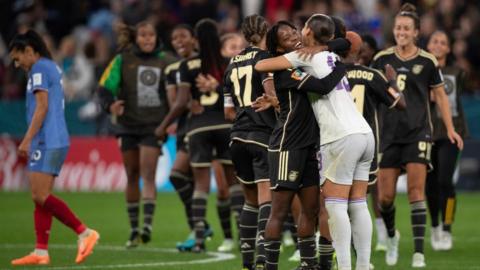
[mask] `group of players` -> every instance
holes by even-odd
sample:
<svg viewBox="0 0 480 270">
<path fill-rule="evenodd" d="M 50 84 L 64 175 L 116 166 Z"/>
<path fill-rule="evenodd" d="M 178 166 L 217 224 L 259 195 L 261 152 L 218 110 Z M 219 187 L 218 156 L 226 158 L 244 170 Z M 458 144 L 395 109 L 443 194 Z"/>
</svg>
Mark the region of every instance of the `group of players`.
<svg viewBox="0 0 480 270">
<path fill-rule="evenodd" d="M 369 185 L 378 202 L 376 209 L 386 229 L 385 244 L 387 265 L 396 265 L 398 258 L 399 233 L 395 228 L 395 197 L 397 177 L 406 171 L 414 245 L 412 267 L 426 267 L 423 249 L 426 223 L 425 183 L 432 152 L 434 163 L 443 162 L 429 176 L 427 193 L 432 220 L 432 246 L 436 249 L 451 249 L 451 230 L 455 200 L 451 180 L 455 167 L 455 158 L 462 146 L 466 130 L 459 98 L 461 74 L 458 70 L 448 70 L 448 97 L 445 91 L 441 68 L 445 67 L 449 46 L 448 35 L 436 31 L 429 44 L 430 54 L 415 45 L 420 25 L 414 6 L 406 4 L 396 16 L 393 32 L 397 45 L 374 55 L 375 48 L 368 49 L 358 34 L 347 30 L 340 19 L 320 14 L 311 15 L 300 32 L 289 21 L 280 21 L 269 27 L 263 17 L 254 15 L 244 18 L 241 29 L 248 46 L 240 51 L 230 53 L 223 48 L 216 23 L 208 19 L 201 20 L 194 28 L 180 24 L 172 30 L 172 44 L 182 61 L 162 51 L 154 26 L 147 22 L 123 29 L 119 39 L 121 52 L 113 59 L 100 80 L 102 107 L 112 115 L 127 174 L 126 201 L 131 230 L 127 248 L 150 241 L 156 200 L 155 177 L 156 161 L 168 132 L 177 133 L 177 156 L 170 178 L 184 205 L 191 236 L 176 247 L 181 251 L 204 252 L 206 239 L 213 234 L 205 217 L 212 168 L 219 188 L 217 208 L 225 239 L 218 251 L 231 251 L 234 246 L 230 218 L 232 211 L 237 215 L 243 269 L 277 269 L 283 225 L 290 212 L 296 223 L 301 269 L 330 269 L 334 249 L 338 269 L 352 269 L 351 252 L 352 240 L 356 258 L 355 270 L 370 269 L 372 224 L 366 198 Z M 88 257 L 99 236 L 70 216 L 55 215 L 58 207 L 49 208 L 51 182 L 63 163 L 66 142 L 60 154 L 39 154 L 21 145 L 22 151 L 31 153 L 32 163 L 55 164 L 55 168 L 30 165 L 29 169 L 42 175 L 31 174 L 32 194 L 43 193 L 36 201 L 37 249 L 13 264 L 43 264 L 49 262 L 45 237 L 38 233 L 50 229 L 37 220 L 37 212 L 45 208 L 60 220 L 68 218 L 75 221 L 73 228 L 88 243 L 88 251 L 78 251 Z M 29 45 L 38 59 L 49 58 L 47 53 L 23 41 L 11 44 L 12 57 L 17 63 Z M 42 85 L 31 65 L 24 68 L 31 73 L 29 85 L 38 105 L 43 92 L 54 93 L 49 87 Z M 29 113 L 29 126 L 35 126 L 29 137 L 46 135 L 34 113 Z M 143 228 L 139 228 L 140 201 L 143 205 Z M 443 229 L 437 219 L 441 208 L 443 216 Z M 34 150 L 44 149 L 40 141 Z M 36 181 L 48 188 L 36 188 Z M 139 186 L 140 176 L 143 180 L 143 190 Z M 48 174 L 48 180 L 37 180 Z M 53 121 L 47 116 L 42 121 Z M 317 260 L 317 243 L 320 256 Z"/>
</svg>

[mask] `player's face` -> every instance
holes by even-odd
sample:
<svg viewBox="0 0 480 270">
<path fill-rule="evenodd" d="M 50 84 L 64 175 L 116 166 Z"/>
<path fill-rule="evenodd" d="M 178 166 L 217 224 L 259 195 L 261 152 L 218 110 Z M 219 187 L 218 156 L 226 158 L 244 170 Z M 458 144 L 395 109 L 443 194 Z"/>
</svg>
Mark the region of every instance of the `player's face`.
<svg viewBox="0 0 480 270">
<path fill-rule="evenodd" d="M 431 36 L 431 37 L 427 46 L 428 50 L 438 59 L 442 59 L 446 57 L 449 52 L 450 54 L 450 48 L 448 38 L 445 33 L 436 33 Z"/>
<path fill-rule="evenodd" d="M 369 66 L 372 59 L 375 53 L 375 51 L 370 47 L 368 43 L 364 42 L 363 42 L 359 52 L 359 57 L 358 55 L 359 63 L 362 65 Z"/>
<path fill-rule="evenodd" d="M 413 44 L 415 44 L 415 41 L 418 35 L 418 31 L 419 30 L 415 29 L 415 24 L 413 19 L 409 17 L 405 16 L 397 16 L 395 19 L 394 29 L 393 32 L 396 43 L 399 46 L 405 46 Z"/>
<path fill-rule="evenodd" d="M 184 58 L 188 57 L 193 51 L 195 47 L 195 39 L 187 29 L 177 28 L 179 29 L 175 29 L 172 33 L 171 39 L 172 39 L 171 43 L 177 54 Z"/>
<path fill-rule="evenodd" d="M 245 48 L 245 44 L 242 38 L 238 37 L 232 37 L 225 41 L 222 47 L 222 55 L 225 57 L 230 58 L 237 55 Z"/>
<path fill-rule="evenodd" d="M 10 56 L 15 65 L 15 67 L 20 68 L 28 72 L 31 68 L 34 63 L 32 59 L 32 55 L 33 51 L 30 47 L 26 47 L 24 51 L 14 49 L 10 52 Z"/>
<path fill-rule="evenodd" d="M 153 26 L 149 24 L 142 26 L 138 28 L 136 38 L 136 42 L 142 52 L 148 53 L 153 52 L 156 46 L 156 39 L 157 37 L 156 32 Z"/>
<path fill-rule="evenodd" d="M 280 52 L 289 52 L 301 47 L 302 45 L 300 38 L 301 38 L 299 32 L 295 29 L 287 25 L 281 25 L 278 30 L 277 36 L 278 34 L 279 47 L 276 49 Z"/>
</svg>

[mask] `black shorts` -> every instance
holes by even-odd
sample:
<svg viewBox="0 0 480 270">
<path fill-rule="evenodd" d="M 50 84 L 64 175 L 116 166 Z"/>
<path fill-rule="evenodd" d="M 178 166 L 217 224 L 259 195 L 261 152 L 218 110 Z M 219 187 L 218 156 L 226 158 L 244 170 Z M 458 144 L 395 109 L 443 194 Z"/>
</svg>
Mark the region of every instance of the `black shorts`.
<svg viewBox="0 0 480 270">
<path fill-rule="evenodd" d="M 121 151 L 124 152 L 129 150 L 133 150 L 138 149 L 139 145 L 145 146 L 149 146 L 158 148 L 162 149 L 162 141 L 157 138 L 154 134 L 122 134 L 117 136 L 119 140 L 119 143 Z"/>
<path fill-rule="evenodd" d="M 315 147 L 309 147 L 305 148 L 278 152 L 268 152 L 271 185 L 273 191 L 280 187 L 296 191 L 302 188 L 313 186 L 320 186 L 319 163 L 317 156 L 318 149 Z"/>
<path fill-rule="evenodd" d="M 224 128 L 222 129 L 217 129 L 198 132 L 193 132 L 188 135 L 188 149 L 190 157 L 190 162 L 192 167 L 210 167 L 211 163 L 213 159 L 217 160 L 221 163 L 226 164 L 232 164 L 229 148 L 230 134 L 230 128 Z"/>
<path fill-rule="evenodd" d="M 392 144 L 386 147 L 381 156 L 380 161 L 380 168 L 404 168 L 407 163 L 420 163 L 424 164 L 429 165 L 431 160 L 431 149 L 432 145 L 431 142 L 425 141 L 419 141 L 414 143 L 404 144 Z"/>
<path fill-rule="evenodd" d="M 260 182 L 269 181 L 268 153 L 267 148 L 254 143 L 247 143 L 236 140 L 232 140 L 230 147 L 230 151 L 233 164 L 235 168 L 238 180 L 245 184 L 254 184 Z"/>
<path fill-rule="evenodd" d="M 186 153 L 188 153 L 188 147 L 186 139 L 187 139 L 186 134 L 177 134 L 176 141 L 176 151 L 182 151 Z"/>
</svg>

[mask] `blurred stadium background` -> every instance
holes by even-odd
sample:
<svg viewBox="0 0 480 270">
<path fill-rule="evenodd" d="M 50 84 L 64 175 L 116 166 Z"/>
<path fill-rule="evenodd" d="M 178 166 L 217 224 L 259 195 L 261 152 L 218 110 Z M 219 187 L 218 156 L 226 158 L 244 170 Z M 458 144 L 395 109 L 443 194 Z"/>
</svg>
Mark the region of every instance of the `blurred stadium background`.
<svg viewBox="0 0 480 270">
<path fill-rule="evenodd" d="M 373 35 L 381 48 L 391 46 L 393 42 L 392 27 L 394 16 L 404 1 L 396 0 L 158 0 L 0 0 L 0 247 L 0 269 L 7 265 L 8 259 L 19 253 L 18 245 L 32 242 L 31 208 L 25 171 L 25 161 L 17 157 L 16 146 L 26 130 L 24 91 L 27 77 L 23 71 L 14 68 L 8 56 L 7 45 L 15 33 L 31 28 L 41 33 L 48 44 L 55 60 L 64 71 L 64 79 L 66 99 L 66 116 L 72 143 L 67 159 L 55 188 L 59 191 L 80 191 L 93 193 L 65 194 L 66 198 L 90 224 L 98 224 L 107 246 L 122 245 L 127 231 L 127 220 L 121 195 L 126 179 L 116 141 L 110 134 L 108 116 L 100 111 L 95 93 L 99 76 L 116 51 L 115 40 L 119 23 L 133 24 L 146 19 L 154 22 L 166 49 L 170 50 L 169 30 L 178 23 L 194 24 L 202 18 L 209 17 L 218 20 L 222 33 L 236 32 L 244 16 L 255 13 L 263 14 L 272 22 L 283 19 L 298 23 L 313 13 L 323 13 L 340 16 L 345 20 L 348 29 Z M 467 72 L 468 77 L 462 98 L 470 131 L 457 174 L 457 188 L 468 193 L 462 194 L 459 201 L 459 214 L 455 228 L 458 240 L 465 238 L 465 242 L 458 241 L 451 257 L 455 263 L 441 263 L 448 261 L 437 253 L 439 263 L 431 269 L 480 269 L 480 260 L 468 252 L 469 247 L 478 250 L 479 238 L 469 238 L 470 231 L 475 231 L 472 217 L 480 188 L 480 1 L 476 0 L 412 0 L 421 14 L 421 30 L 419 45 L 424 47 L 429 36 L 437 29 L 444 29 L 453 39 L 451 60 Z M 170 248 L 186 234 L 180 203 L 173 193 L 159 196 L 159 209 L 155 227 L 159 242 L 151 244 L 159 248 Z M 171 192 L 172 188 L 168 182 L 167 176 L 175 156 L 175 139 L 172 135 L 164 148 L 164 156 L 158 161 L 157 182 L 159 191 Z M 166 259 L 171 260 L 169 253 L 155 252 L 147 256 L 140 250 L 123 258 L 120 263 L 144 263 Z M 62 229 L 52 239 L 52 243 L 73 243 L 73 237 Z M 233 269 L 241 265 L 236 261 L 227 265 L 212 264 L 207 269 Z M 152 265 L 172 269 L 192 269 L 188 265 Z M 107 265 L 117 259 L 113 254 L 99 264 Z M 407 232 L 408 219 L 405 212 L 401 222 Z M 180 260 L 187 261 L 196 256 L 183 255 Z M 102 254 L 115 251 L 107 249 L 97 252 Z M 69 249 L 57 245 L 59 250 Z M 373 255 L 376 262 L 381 257 Z M 409 243 L 403 242 L 405 250 Z M 19 233 L 10 234 L 11 229 Z M 88 200 L 88 208 L 83 204 Z M 461 261 L 462 256 L 469 258 Z M 211 219 L 217 219 L 212 213 Z M 66 260 L 59 263 L 67 264 Z"/>
</svg>

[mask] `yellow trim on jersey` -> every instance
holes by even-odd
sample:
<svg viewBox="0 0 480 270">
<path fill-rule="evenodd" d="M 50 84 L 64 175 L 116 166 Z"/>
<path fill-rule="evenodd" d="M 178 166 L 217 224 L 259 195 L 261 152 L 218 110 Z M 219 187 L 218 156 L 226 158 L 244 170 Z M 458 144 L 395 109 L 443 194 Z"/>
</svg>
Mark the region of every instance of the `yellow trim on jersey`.
<svg viewBox="0 0 480 270">
<path fill-rule="evenodd" d="M 288 170 L 288 163 L 289 151 L 281 151 L 279 157 L 279 163 L 278 180 L 287 180 Z"/>
<path fill-rule="evenodd" d="M 397 47 L 395 47 L 394 51 L 397 58 L 402 61 L 404 62 L 409 61 L 419 56 L 420 55 L 422 48 L 421 50 L 418 46 L 417 49 L 417 50 L 415 54 L 407 58 L 403 58 L 402 55 L 401 57 L 396 48 Z"/>
<path fill-rule="evenodd" d="M 165 74 L 169 74 L 172 70 L 178 70 L 182 61 L 181 59 L 180 61 L 178 61 L 169 65 L 165 68 Z"/>
<path fill-rule="evenodd" d="M 230 140 L 235 140 L 245 143 L 255 144 L 265 148 L 268 148 L 268 145 L 263 144 L 259 142 L 251 140 L 246 140 L 238 137 L 234 137 Z"/>
<path fill-rule="evenodd" d="M 191 87 L 191 83 L 187 82 L 179 82 L 178 85 L 178 87 L 184 86 L 187 87 Z"/>
<path fill-rule="evenodd" d="M 208 131 L 214 130 L 231 128 L 232 126 L 232 124 L 223 124 L 219 125 L 215 125 L 203 127 L 197 128 L 192 130 L 188 132 L 187 132 L 186 136 L 190 137 L 191 136 L 198 133 Z"/>
<path fill-rule="evenodd" d="M 388 82 L 388 80 L 384 74 L 383 73 L 383 72 L 377 69 L 367 67 L 367 70 L 371 71 L 378 74 L 380 76 L 387 82 Z"/>
<path fill-rule="evenodd" d="M 422 49 L 420 49 L 420 51 L 419 55 L 421 56 L 429 59 L 434 63 L 435 67 L 438 67 L 438 61 L 435 56 Z"/>
<path fill-rule="evenodd" d="M 437 88 L 442 86 L 446 84 L 443 82 L 440 83 L 435 85 L 429 86 L 429 88 L 434 89 L 432 88 Z"/>
<path fill-rule="evenodd" d="M 308 74 L 300 83 L 298 87 L 298 89 L 301 89 L 304 84 L 311 76 L 311 74 Z"/>
<path fill-rule="evenodd" d="M 200 163 L 196 163 L 192 162 L 190 164 L 191 167 L 196 168 L 202 168 L 209 167 L 211 166 L 211 162 Z"/>
<path fill-rule="evenodd" d="M 231 160 L 223 159 L 214 159 L 216 160 L 220 163 L 226 165 L 233 165 L 232 161 Z"/>
<path fill-rule="evenodd" d="M 284 139 L 286 130 L 286 126 L 288 125 L 290 115 L 292 111 L 292 104 L 291 97 L 291 93 L 289 90 L 288 94 L 289 102 L 289 112 L 288 112 L 286 120 L 284 125 L 283 126 L 283 130 L 281 139 L 279 149 L 282 149 Z"/>
<path fill-rule="evenodd" d="M 389 55 L 395 53 L 395 46 L 394 46 L 392 47 L 391 47 L 387 49 L 383 50 L 379 52 L 374 56 L 373 61 L 375 61 L 379 58 L 385 55 Z"/>
</svg>

